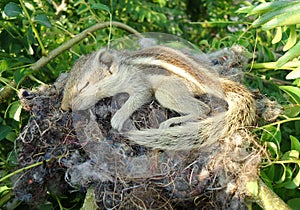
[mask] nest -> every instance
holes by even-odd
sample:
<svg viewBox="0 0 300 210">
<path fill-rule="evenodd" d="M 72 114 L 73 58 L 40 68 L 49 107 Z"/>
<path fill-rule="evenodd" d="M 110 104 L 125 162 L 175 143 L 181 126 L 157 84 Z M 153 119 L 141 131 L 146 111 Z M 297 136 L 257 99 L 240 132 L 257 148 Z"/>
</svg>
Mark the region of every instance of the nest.
<svg viewBox="0 0 300 210">
<path fill-rule="evenodd" d="M 258 150 L 254 145 L 255 141 L 247 129 L 240 129 L 234 135 L 226 137 L 200 150 L 184 151 L 168 151 L 156 150 L 135 144 L 129 141 L 116 131 L 111 128 L 110 119 L 116 111 L 126 100 L 128 96 L 122 93 L 111 98 L 106 98 L 98 102 L 92 109 L 75 113 L 60 111 L 60 103 L 67 76 L 63 74 L 58 81 L 50 87 L 44 87 L 36 91 L 21 90 L 21 101 L 25 109 L 31 112 L 31 117 L 16 141 L 16 150 L 20 167 L 31 165 L 37 162 L 44 161 L 42 165 L 32 168 L 16 178 L 14 187 L 16 198 L 36 205 L 46 199 L 48 191 L 57 195 L 64 194 L 71 197 L 71 191 L 77 190 L 82 193 L 89 188 L 94 188 L 96 205 L 101 209 L 242 209 L 246 209 L 245 201 L 246 193 L 245 187 L 247 182 L 256 180 L 258 175 L 258 169 L 261 158 Z M 162 107 L 154 100 L 150 103 L 146 104 L 132 115 L 131 119 L 126 122 L 125 129 L 158 128 L 160 122 L 178 115 L 178 114 Z M 232 70 L 232 64 L 227 66 Z"/>
</svg>

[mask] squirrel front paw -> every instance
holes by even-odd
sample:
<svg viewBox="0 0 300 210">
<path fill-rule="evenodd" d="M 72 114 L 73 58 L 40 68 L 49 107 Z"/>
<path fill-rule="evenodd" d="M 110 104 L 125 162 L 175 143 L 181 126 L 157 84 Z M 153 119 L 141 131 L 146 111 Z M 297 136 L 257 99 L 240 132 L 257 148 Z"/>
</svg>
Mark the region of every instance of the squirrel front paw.
<svg viewBox="0 0 300 210">
<path fill-rule="evenodd" d="M 111 120 L 111 125 L 113 129 L 115 129 L 120 132 L 122 130 L 125 123 L 128 118 L 127 116 L 124 116 L 121 112 L 117 111 L 113 116 Z"/>
</svg>

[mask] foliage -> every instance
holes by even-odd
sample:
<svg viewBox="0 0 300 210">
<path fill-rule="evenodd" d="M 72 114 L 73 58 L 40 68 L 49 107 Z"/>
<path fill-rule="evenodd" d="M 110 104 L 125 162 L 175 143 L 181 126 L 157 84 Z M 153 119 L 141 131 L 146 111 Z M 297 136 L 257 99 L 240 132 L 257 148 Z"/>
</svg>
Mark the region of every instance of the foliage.
<svg viewBox="0 0 300 210">
<path fill-rule="evenodd" d="M 299 24 L 300 22 L 298 10 L 300 6 L 300 1 L 275 1 L 273 2 L 268 2 L 257 5 L 252 5 L 239 9 L 238 12 L 248 14 L 246 15 L 257 17 L 251 26 L 255 28 L 258 33 L 264 32 L 268 35 L 271 45 L 267 46 L 273 49 L 273 53 L 278 53 L 278 56 L 272 58 L 272 60 L 263 60 L 265 63 L 254 63 L 252 67 L 255 71 L 262 72 L 269 77 L 273 76 L 281 79 L 283 83 L 288 84 L 287 80 L 295 80 L 287 85 L 278 86 L 285 94 L 282 102 L 284 102 L 284 112 L 281 120 L 271 124 L 261 127 L 261 142 L 268 149 L 269 155 L 268 160 L 262 163 L 263 165 L 261 172 L 261 176 L 265 182 L 293 208 L 300 205 L 299 198 L 300 194 L 299 190 L 300 180 L 300 166 L 299 151 L 300 153 L 299 132 L 299 110 L 300 99 L 299 78 L 300 65 L 299 58 L 300 47 L 299 34 Z M 259 47 L 261 44 L 258 39 L 258 53 L 260 51 Z M 285 70 L 291 71 L 288 74 L 281 72 Z"/>
<path fill-rule="evenodd" d="M 299 159 L 300 119 L 300 62 L 298 58 L 300 54 L 299 29 L 299 13 L 300 1 L 278 1 L 262 3 L 254 1 L 231 1 L 187 0 L 183 1 L 149 0 L 140 1 L 136 0 L 105 0 L 101 1 L 91 0 L 48 1 L 42 0 L 5 0 L 0 3 L 0 11 L 2 15 L 0 23 L 0 95 L 10 87 L 15 91 L 9 93 L 5 98 L 0 97 L 0 173 L 2 177 L 10 173 L 16 164 L 13 150 L 14 140 L 28 119 L 28 114 L 22 112 L 17 96 L 19 88 L 24 87 L 32 88 L 42 84 L 51 84 L 61 72 L 67 71 L 78 57 L 102 46 L 106 45 L 109 41 L 128 34 L 126 31 L 113 27 L 97 31 L 38 70 L 34 70 L 29 67 L 42 56 L 47 54 L 80 32 L 94 24 L 112 20 L 122 22 L 141 32 L 158 31 L 177 35 L 190 41 L 199 46 L 204 52 L 238 44 L 241 44 L 257 56 L 249 66 L 250 71 L 246 82 L 249 87 L 258 89 L 264 94 L 279 101 L 284 107 L 284 113 L 277 122 L 260 127 L 256 132 L 260 136 L 261 142 L 268 150 L 269 157 L 262 164 L 261 176 L 267 184 L 287 202 L 294 206 L 299 205 L 300 165 Z M 11 193 L 12 185 L 7 179 L 0 189 L 0 208 L 13 197 Z M 60 199 L 51 198 L 52 206 L 56 205 L 61 206 Z"/>
</svg>

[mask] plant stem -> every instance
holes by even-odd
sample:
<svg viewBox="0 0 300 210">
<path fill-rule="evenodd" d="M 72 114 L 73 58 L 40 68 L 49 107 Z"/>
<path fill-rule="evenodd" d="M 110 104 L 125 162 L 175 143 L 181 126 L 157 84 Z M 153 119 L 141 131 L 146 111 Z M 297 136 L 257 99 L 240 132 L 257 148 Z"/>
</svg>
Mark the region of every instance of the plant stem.
<svg viewBox="0 0 300 210">
<path fill-rule="evenodd" d="M 33 32 L 34 33 L 41 48 L 42 54 L 43 56 L 47 55 L 46 51 L 40 37 L 38 32 L 34 25 L 34 24 L 29 14 L 23 1 L 24 0 L 19 0 L 19 1 L 24 12 L 32 28 Z"/>
<path fill-rule="evenodd" d="M 78 34 L 74 37 L 55 49 L 48 54 L 48 56 L 44 56 L 41 58 L 31 66 L 31 69 L 36 70 L 37 70 L 44 66 L 56 57 L 66 50 L 67 50 L 88 36 L 89 34 L 101 29 L 108 27 L 109 27 L 111 23 L 112 25 L 123 29 L 129 32 L 134 34 L 139 37 L 143 37 L 142 36 L 139 32 L 127 25 L 119 22 L 113 21 L 107 21 L 109 22 L 99 23 L 85 30 Z"/>
<path fill-rule="evenodd" d="M 256 69 L 266 69 L 265 71 L 277 69 L 276 66 L 277 62 L 266 62 L 264 63 L 256 63 L 250 66 L 253 68 Z M 292 61 L 290 62 L 289 62 L 285 64 L 281 67 L 280 68 L 280 69 L 293 70 L 295 70 L 293 69 L 300 66 L 300 61 Z"/>
<path fill-rule="evenodd" d="M 24 171 L 38 166 L 43 164 L 44 162 L 45 161 L 41 161 L 36 163 L 35 163 L 31 165 L 25 167 L 17 170 L 5 176 L 0 179 L 0 183 L 9 178 L 15 175 Z M 59 157 L 55 157 L 58 159 L 59 159 L 63 156 L 57 156 Z M 48 162 L 52 159 L 47 159 L 49 160 L 44 160 L 47 162 Z"/>
<path fill-rule="evenodd" d="M 283 120 L 279 121 L 269 124 L 263 126 L 260 128 L 263 128 L 274 125 L 282 124 L 288 122 L 295 121 L 299 121 L 300 119 L 300 117 L 295 117 L 297 118 L 290 118 Z"/>
</svg>

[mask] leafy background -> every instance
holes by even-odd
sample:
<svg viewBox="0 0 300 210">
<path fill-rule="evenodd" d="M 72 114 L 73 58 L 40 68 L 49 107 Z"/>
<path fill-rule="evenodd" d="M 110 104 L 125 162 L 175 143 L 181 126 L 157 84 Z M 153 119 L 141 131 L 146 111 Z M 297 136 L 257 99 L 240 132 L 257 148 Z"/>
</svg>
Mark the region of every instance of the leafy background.
<svg viewBox="0 0 300 210">
<path fill-rule="evenodd" d="M 76 45 L 61 54 L 45 66 L 36 70 L 29 68 L 33 63 L 80 32 L 94 24 L 112 20 L 122 22 L 141 32 L 163 32 L 179 36 L 197 45 L 202 51 L 207 52 L 237 44 L 244 45 L 254 56 L 248 67 L 244 83 L 250 88 L 256 89 L 273 100 L 277 100 L 283 107 L 283 113 L 275 122 L 269 123 L 261 121 L 254 131 L 261 143 L 267 150 L 268 156 L 261 162 L 261 177 L 267 185 L 295 210 L 300 204 L 300 161 L 299 157 L 300 147 L 299 139 L 300 135 L 300 63 L 299 59 L 300 51 L 299 33 L 300 13 L 300 1 L 274 1 L 267 2 L 255 0 L 244 1 L 176 0 L 171 1 L 163 0 L 104 0 L 100 2 L 96 0 L 55 0 L 51 1 L 41 0 L 3 0 L 0 4 L 1 17 L 0 22 L 0 149 L 0 175 L 4 177 L 12 172 L 17 163 L 13 149 L 15 139 L 28 120 L 28 113 L 22 111 L 18 97 L 18 88 L 33 88 L 43 84 L 52 84 L 60 73 L 70 70 L 73 63 L 80 55 L 85 54 L 104 46 L 111 40 L 127 35 L 128 32 L 116 27 L 102 29 L 92 34 Z M 0 209 L 8 201 L 13 199 L 13 186 L 9 179 L 0 179 Z M 61 198 L 52 201 L 50 206 L 62 209 Z M 21 208 L 22 204 L 16 202 L 15 207 Z"/>
</svg>

